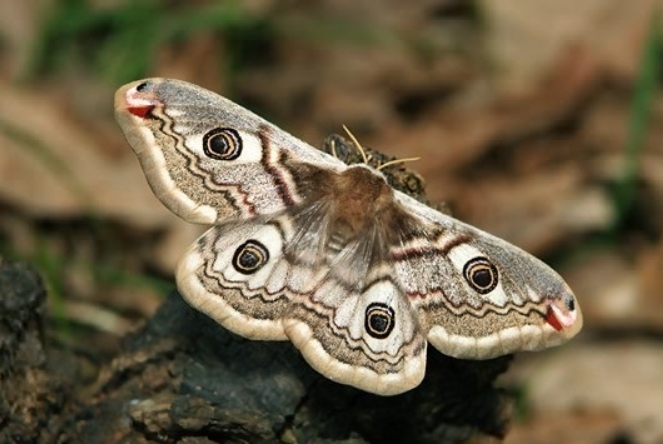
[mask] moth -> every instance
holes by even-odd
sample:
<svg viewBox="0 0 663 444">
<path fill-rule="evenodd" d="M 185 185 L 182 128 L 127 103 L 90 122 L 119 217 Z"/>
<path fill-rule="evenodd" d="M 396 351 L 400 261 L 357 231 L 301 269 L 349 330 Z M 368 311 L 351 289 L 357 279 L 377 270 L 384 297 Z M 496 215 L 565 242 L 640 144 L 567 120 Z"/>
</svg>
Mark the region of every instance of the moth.
<svg viewBox="0 0 663 444">
<path fill-rule="evenodd" d="M 231 101 L 201 87 L 183 81 L 155 78 L 130 83 L 119 89 L 115 98 L 116 117 L 156 196 L 172 211 L 191 223 L 212 225 L 182 257 L 176 271 L 177 288 L 188 303 L 236 334 L 257 340 L 290 340 L 314 369 L 332 380 L 380 395 L 395 395 L 416 387 L 424 378 L 428 343 L 447 356 L 465 359 L 486 359 L 525 350 L 539 350 L 566 342 L 581 329 L 582 315 L 574 294 L 560 276 L 541 261 L 505 241 L 437 211 L 390 187 L 381 171 L 364 164 L 350 165 L 319 151 Z"/>
</svg>

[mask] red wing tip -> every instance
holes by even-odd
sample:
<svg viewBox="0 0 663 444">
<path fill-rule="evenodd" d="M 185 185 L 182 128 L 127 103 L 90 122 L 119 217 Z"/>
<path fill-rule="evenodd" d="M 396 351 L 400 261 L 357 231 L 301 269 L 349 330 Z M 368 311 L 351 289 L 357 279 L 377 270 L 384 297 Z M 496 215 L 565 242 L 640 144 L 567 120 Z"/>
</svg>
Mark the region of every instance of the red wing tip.
<svg viewBox="0 0 663 444">
<path fill-rule="evenodd" d="M 147 105 L 143 106 L 129 106 L 126 108 L 129 113 L 133 115 L 141 118 L 145 118 L 151 113 L 154 108 L 154 105 Z"/>
<path fill-rule="evenodd" d="M 153 84 L 147 81 L 133 83 L 126 86 L 118 92 L 118 105 L 132 115 L 143 119 L 148 118 L 156 107 L 162 104 L 155 93 Z"/>
<path fill-rule="evenodd" d="M 546 322 L 558 331 L 566 330 L 570 333 L 575 334 L 581 325 L 582 319 L 574 297 L 572 294 L 567 294 L 562 297 L 551 301 L 548 307 L 546 315 Z"/>
<path fill-rule="evenodd" d="M 564 328 L 563 327 L 560 321 L 557 317 L 554 309 L 552 305 L 548 307 L 546 318 L 547 323 L 553 327 L 556 331 L 560 331 Z"/>
</svg>

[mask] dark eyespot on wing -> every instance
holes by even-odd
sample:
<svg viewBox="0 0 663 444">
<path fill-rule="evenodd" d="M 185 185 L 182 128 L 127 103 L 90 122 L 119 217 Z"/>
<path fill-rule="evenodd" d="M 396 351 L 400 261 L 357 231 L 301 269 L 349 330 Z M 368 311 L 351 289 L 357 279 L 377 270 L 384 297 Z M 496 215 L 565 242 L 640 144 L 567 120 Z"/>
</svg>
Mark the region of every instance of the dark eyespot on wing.
<svg viewBox="0 0 663 444">
<path fill-rule="evenodd" d="M 471 287 L 480 294 L 486 294 L 492 291 L 498 284 L 498 271 L 495 265 L 485 257 L 477 257 L 468 261 L 464 267 L 463 274 L 466 280 Z"/>
<path fill-rule="evenodd" d="M 235 270 L 243 274 L 252 274 L 256 272 L 268 262 L 269 258 L 269 252 L 263 244 L 255 240 L 249 240 L 238 247 L 235 252 L 233 257 L 232 264 Z"/>
<path fill-rule="evenodd" d="M 369 335 L 378 339 L 383 339 L 389 336 L 393 330 L 395 325 L 395 313 L 393 308 L 383 303 L 372 303 L 366 308 L 365 317 L 365 328 Z"/>
<path fill-rule="evenodd" d="M 241 137 L 235 129 L 229 128 L 216 128 L 206 133 L 203 139 L 203 152 L 209 157 L 218 160 L 228 161 L 237 159 L 241 155 L 243 146 Z"/>
</svg>

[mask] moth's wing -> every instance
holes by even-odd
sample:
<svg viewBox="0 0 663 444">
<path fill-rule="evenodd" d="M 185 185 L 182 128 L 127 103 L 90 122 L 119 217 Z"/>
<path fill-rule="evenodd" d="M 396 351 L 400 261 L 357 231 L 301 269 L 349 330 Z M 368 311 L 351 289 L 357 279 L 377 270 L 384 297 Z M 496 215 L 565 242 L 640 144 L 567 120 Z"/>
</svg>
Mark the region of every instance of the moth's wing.
<svg viewBox="0 0 663 444">
<path fill-rule="evenodd" d="M 316 211 L 294 215 L 285 214 L 265 220 L 256 219 L 213 227 L 198 240 L 180 262 L 177 271 L 177 279 L 180 290 L 189 303 L 235 333 L 248 338 L 272 340 L 290 339 L 313 368 L 330 379 L 381 395 L 391 395 L 406 391 L 420 384 L 425 372 L 426 341 L 418 323 L 417 314 L 391 276 L 393 268 L 386 266 L 369 266 L 365 259 L 370 244 L 363 241 L 348 244 L 330 254 L 319 254 L 328 241 L 324 237 L 324 222 Z"/>
<path fill-rule="evenodd" d="M 193 84 L 175 80 L 154 78 L 134 82 L 118 89 L 115 99 L 116 117 L 136 155 L 155 194 L 171 211 L 191 222 L 210 224 L 233 218 L 248 218 L 278 212 L 305 199 L 307 191 L 314 185 L 320 171 L 338 171 L 345 168 L 343 162 L 322 153 L 231 101 Z"/>
<path fill-rule="evenodd" d="M 419 313 L 419 318 L 430 343 L 444 354 L 458 358 L 485 359 L 523 350 L 537 350 L 563 343 L 575 335 L 582 327 L 582 314 L 573 292 L 557 273 L 541 261 L 511 244 L 476 228 L 433 210 L 401 193 L 396 193 L 396 199 L 409 215 L 413 216 L 415 227 L 402 235 L 400 245 L 393 246 L 391 252 L 398 281 Z"/>
</svg>

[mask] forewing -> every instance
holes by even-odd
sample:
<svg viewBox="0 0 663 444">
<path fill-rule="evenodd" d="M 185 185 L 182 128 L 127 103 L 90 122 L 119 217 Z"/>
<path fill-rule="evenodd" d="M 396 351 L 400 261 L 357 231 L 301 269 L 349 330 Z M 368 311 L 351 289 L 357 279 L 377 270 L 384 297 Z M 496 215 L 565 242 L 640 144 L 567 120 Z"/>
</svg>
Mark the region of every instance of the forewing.
<svg viewBox="0 0 663 444">
<path fill-rule="evenodd" d="M 116 117 L 136 155 L 155 194 L 171 211 L 191 222 L 210 224 L 234 218 L 249 218 L 278 212 L 305 200 L 320 171 L 338 171 L 345 168 L 343 163 L 318 151 L 240 106 L 210 91 L 183 81 L 154 78 L 131 83 L 119 89 L 115 98 Z"/>
<path fill-rule="evenodd" d="M 401 236 L 402 242 L 392 248 L 391 252 L 398 281 L 419 313 L 419 318 L 430 343 L 443 353 L 453 357 L 473 359 L 486 359 L 523 350 L 538 350 L 565 342 L 577 333 L 582 325 L 582 316 L 574 295 L 562 278 L 542 261 L 503 240 L 434 210 L 398 192 L 396 200 L 415 221 L 425 235 L 415 236 Z"/>
</svg>

